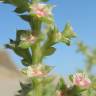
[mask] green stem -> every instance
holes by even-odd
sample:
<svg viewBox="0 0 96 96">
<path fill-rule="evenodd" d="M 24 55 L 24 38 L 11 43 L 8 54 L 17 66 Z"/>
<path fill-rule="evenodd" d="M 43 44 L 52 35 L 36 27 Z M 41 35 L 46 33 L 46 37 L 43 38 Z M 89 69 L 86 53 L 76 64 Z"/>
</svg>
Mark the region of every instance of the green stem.
<svg viewBox="0 0 96 96">
<path fill-rule="evenodd" d="M 36 17 L 32 17 L 30 25 L 32 30 L 32 34 L 36 36 L 38 36 L 40 34 L 41 28 L 41 21 Z"/>
<path fill-rule="evenodd" d="M 54 45 L 55 43 L 53 40 L 53 34 L 49 35 L 51 36 L 48 36 L 47 40 L 45 41 L 41 49 L 42 49 L 42 54 L 50 47 Z M 45 55 L 43 55 L 42 57 L 43 59 Z"/>
<path fill-rule="evenodd" d="M 41 41 L 36 41 L 34 45 L 33 45 L 31 49 L 32 51 L 32 64 L 38 64 L 42 62 L 42 51 L 41 53 L 42 50 L 40 46 L 41 46 Z M 41 31 L 41 21 L 36 17 L 32 17 L 31 23 L 30 26 L 31 24 L 32 35 L 34 35 L 38 40 L 38 37 Z"/>
<path fill-rule="evenodd" d="M 42 62 L 42 55 L 40 46 L 40 42 L 38 42 L 35 44 L 34 45 L 32 48 L 32 64 L 37 64 Z"/>
</svg>

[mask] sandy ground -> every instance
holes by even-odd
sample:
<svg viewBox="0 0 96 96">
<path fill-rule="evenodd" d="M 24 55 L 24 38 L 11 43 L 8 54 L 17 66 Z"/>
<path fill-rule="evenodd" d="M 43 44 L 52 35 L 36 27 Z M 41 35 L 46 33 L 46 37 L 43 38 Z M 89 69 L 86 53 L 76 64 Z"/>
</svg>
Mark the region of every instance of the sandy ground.
<svg viewBox="0 0 96 96">
<path fill-rule="evenodd" d="M 7 68 L 0 67 L 0 96 L 14 96 L 20 88 L 20 83 L 19 85 L 20 81 L 24 81 L 22 79 L 22 77 L 17 71 L 17 73 L 13 71 L 9 70 L 5 69 Z"/>
<path fill-rule="evenodd" d="M 10 79 L 4 79 L 0 80 L 0 96 L 14 96 L 17 92 L 19 88 L 20 90 L 19 82 L 18 78 L 16 81 L 16 79 L 12 79 L 8 78 Z"/>
<path fill-rule="evenodd" d="M 20 88 L 19 82 L 24 80 L 24 79 L 20 71 L 18 70 L 17 69 L 15 65 L 10 58 L 10 57 L 6 51 L 0 51 L 0 96 L 14 96 Z"/>
</svg>

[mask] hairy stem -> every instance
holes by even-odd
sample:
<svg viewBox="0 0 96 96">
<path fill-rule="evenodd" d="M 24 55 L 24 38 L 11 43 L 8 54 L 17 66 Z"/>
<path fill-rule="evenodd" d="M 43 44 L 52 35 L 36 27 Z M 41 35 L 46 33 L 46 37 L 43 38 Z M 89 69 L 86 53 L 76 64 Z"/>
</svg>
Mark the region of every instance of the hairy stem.
<svg viewBox="0 0 96 96">
<path fill-rule="evenodd" d="M 35 44 L 34 45 L 32 48 L 32 64 L 37 64 L 42 62 L 42 55 L 40 46 L 40 42 L 38 42 Z"/>
<path fill-rule="evenodd" d="M 43 49 L 40 48 L 41 44 L 41 41 L 39 41 L 35 42 L 35 43 L 31 49 L 32 51 L 32 64 L 37 64 L 42 62 L 42 58 L 41 60 L 42 56 L 41 51 Z M 33 18 L 32 19 L 32 23 L 31 25 L 32 35 L 34 35 L 37 39 L 41 31 L 41 21 L 37 19 L 39 18 L 35 17 Z"/>
</svg>

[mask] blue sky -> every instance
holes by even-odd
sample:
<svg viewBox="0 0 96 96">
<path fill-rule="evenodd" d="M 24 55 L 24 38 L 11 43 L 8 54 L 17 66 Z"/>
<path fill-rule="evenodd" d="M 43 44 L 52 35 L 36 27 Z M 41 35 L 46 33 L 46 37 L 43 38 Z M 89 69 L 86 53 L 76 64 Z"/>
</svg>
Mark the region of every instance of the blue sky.
<svg viewBox="0 0 96 96">
<path fill-rule="evenodd" d="M 47 64 L 51 65 L 56 66 L 55 71 L 56 72 L 62 75 L 66 75 L 72 73 L 76 71 L 76 69 L 83 68 L 84 66 L 84 59 L 82 55 L 75 52 L 76 50 L 76 44 L 77 40 L 81 40 L 83 41 L 90 46 L 93 47 L 95 46 L 96 42 L 95 35 L 96 37 L 96 0 L 51 0 L 48 2 L 56 5 L 56 7 L 53 12 L 54 14 L 56 23 L 60 31 L 62 31 L 64 27 L 67 22 L 70 22 L 73 27 L 73 28 L 77 35 L 77 38 L 72 41 L 72 45 L 69 47 L 65 46 L 65 45 L 60 43 L 54 46 L 58 49 L 57 50 L 54 55 L 53 55 L 50 57 L 46 57 L 44 62 Z M 16 30 L 17 29 L 28 29 L 29 27 L 29 25 L 18 17 L 14 12 L 13 14 L 14 7 L 10 6 L 11 5 L 6 5 L 0 4 L 0 45 L 1 47 L 9 41 L 9 38 L 15 38 Z M 21 67 L 20 58 L 21 57 L 16 56 L 12 51 L 8 50 L 9 53 L 13 60 L 16 64 L 16 65 Z"/>
</svg>

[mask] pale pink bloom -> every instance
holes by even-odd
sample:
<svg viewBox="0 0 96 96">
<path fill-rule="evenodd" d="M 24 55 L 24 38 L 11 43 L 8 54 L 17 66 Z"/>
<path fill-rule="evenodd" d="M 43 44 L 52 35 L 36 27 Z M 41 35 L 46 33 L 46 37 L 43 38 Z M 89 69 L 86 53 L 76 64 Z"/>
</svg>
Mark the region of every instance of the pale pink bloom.
<svg viewBox="0 0 96 96">
<path fill-rule="evenodd" d="M 35 70 L 35 68 L 32 72 L 32 76 L 43 76 L 45 74 L 40 70 Z"/>
<path fill-rule="evenodd" d="M 84 88 L 88 88 L 90 86 L 91 82 L 89 78 L 83 73 L 76 73 L 73 77 L 73 84 L 80 87 Z"/>
<path fill-rule="evenodd" d="M 45 76 L 45 73 L 41 70 L 37 68 L 33 68 L 30 66 L 28 66 L 27 71 L 27 76 L 30 77 L 38 77 Z"/>
<path fill-rule="evenodd" d="M 51 8 L 49 8 L 48 9 L 47 4 L 39 3 L 38 4 L 34 4 L 30 7 L 32 10 L 33 14 L 35 14 L 39 17 L 43 17 L 47 16 L 52 15 L 51 10 Z"/>
</svg>

